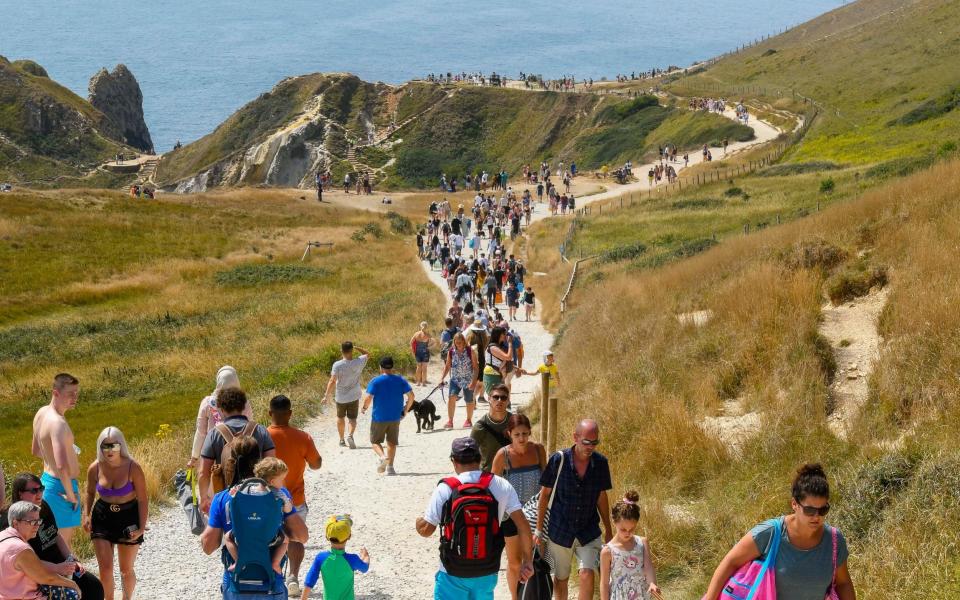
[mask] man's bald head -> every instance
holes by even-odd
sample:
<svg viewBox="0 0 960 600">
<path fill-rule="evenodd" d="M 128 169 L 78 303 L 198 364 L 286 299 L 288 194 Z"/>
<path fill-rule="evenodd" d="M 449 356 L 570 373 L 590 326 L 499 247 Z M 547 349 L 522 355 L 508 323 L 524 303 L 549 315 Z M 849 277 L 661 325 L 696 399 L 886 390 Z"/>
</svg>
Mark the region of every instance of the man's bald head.
<svg viewBox="0 0 960 600">
<path fill-rule="evenodd" d="M 575 434 L 581 437 L 596 438 L 599 433 L 599 427 L 596 421 L 592 419 L 583 419 L 576 425 Z"/>
</svg>

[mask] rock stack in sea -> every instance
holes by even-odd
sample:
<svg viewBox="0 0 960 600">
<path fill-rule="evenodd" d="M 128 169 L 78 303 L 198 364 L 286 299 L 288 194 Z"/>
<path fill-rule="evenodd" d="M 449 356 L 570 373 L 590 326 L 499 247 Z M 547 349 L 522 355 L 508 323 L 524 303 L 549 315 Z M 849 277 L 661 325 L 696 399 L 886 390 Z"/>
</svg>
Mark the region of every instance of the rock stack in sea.
<svg viewBox="0 0 960 600">
<path fill-rule="evenodd" d="M 88 89 L 90 103 L 107 117 L 117 129 L 122 140 L 128 145 L 149 153 L 153 153 L 153 143 L 143 115 L 143 96 L 136 78 L 124 64 L 118 64 L 112 72 L 102 69 L 91 78 Z"/>
</svg>

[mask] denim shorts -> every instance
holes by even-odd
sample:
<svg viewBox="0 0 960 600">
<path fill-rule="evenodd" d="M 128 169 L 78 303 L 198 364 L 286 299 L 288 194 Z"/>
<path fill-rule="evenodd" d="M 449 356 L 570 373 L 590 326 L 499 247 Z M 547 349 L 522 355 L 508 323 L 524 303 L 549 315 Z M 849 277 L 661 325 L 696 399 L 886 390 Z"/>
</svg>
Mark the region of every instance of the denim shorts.
<svg viewBox="0 0 960 600">
<path fill-rule="evenodd" d="M 466 404 L 470 404 L 474 402 L 473 391 L 471 385 L 473 382 L 464 386 L 457 382 L 451 379 L 448 391 L 450 396 L 462 397 Z"/>
</svg>

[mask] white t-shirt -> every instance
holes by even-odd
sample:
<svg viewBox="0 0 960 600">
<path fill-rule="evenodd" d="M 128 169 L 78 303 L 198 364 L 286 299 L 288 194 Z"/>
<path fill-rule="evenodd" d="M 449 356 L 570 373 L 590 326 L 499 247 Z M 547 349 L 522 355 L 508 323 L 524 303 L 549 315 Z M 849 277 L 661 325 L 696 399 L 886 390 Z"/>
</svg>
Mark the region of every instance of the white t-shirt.
<svg viewBox="0 0 960 600">
<path fill-rule="evenodd" d="M 348 403 L 360 400 L 362 392 L 360 380 L 370 355 L 362 355 L 349 360 L 343 358 L 332 365 L 331 374 L 337 377 L 335 392 L 335 403 Z"/>
<path fill-rule="evenodd" d="M 498 513 L 501 522 L 507 519 L 512 513 L 523 509 L 514 487 L 505 479 L 495 475 L 491 481 L 488 488 L 498 503 Z M 444 503 L 452 496 L 453 490 L 444 483 L 440 483 L 434 491 L 428 504 L 423 519 L 434 526 L 439 526 L 442 515 Z M 482 473 L 479 469 L 461 473 L 457 477 L 462 483 L 477 483 Z M 439 568 L 442 573 L 446 571 L 441 563 Z"/>
</svg>

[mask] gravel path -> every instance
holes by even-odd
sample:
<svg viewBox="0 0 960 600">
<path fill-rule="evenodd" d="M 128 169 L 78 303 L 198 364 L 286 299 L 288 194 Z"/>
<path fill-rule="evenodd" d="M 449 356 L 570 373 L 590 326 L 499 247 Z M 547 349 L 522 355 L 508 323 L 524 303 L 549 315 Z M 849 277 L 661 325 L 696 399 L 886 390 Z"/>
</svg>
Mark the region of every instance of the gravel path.
<svg viewBox="0 0 960 600">
<path fill-rule="evenodd" d="M 422 514 L 431 493 L 441 478 L 453 473 L 448 457 L 451 440 L 469 433 L 467 429 L 442 430 L 443 417 L 433 432 L 417 434 L 413 417 L 403 420 L 396 462 L 397 477 L 376 474 L 376 460 L 368 442 L 369 416 L 360 417 L 356 439 L 359 447 L 354 451 L 339 447 L 333 416 L 330 411 L 310 420 L 303 429 L 312 435 L 324 460 L 322 470 L 306 473 L 306 494 L 311 511 L 306 521 L 311 532 L 301 573 L 302 578 L 314 557 L 329 546 L 322 534 L 322 526 L 329 513 L 350 513 L 355 521 L 354 535 L 347 549 L 357 552 L 362 545 L 369 549 L 372 561 L 370 573 L 356 576 L 358 600 L 420 600 L 430 597 L 438 560 L 438 536 L 422 538 L 415 532 L 415 519 Z M 136 565 L 139 582 L 136 597 L 145 599 L 218 598 L 222 571 L 218 553 L 207 557 L 200 549 L 199 540 L 188 532 L 184 515 L 176 506 L 153 511 L 146 539 Z M 525 355 L 524 367 L 531 370 L 540 364 L 543 351 L 550 348 L 554 338 L 539 322 L 539 300 L 534 320 L 511 323 L 524 341 Z M 526 406 L 539 384 L 539 377 L 518 377 L 513 383 L 513 401 L 516 406 Z M 642 181 L 578 199 L 579 206 L 634 190 L 647 188 L 646 174 L 649 164 L 633 167 L 644 174 Z M 772 139 L 779 133 L 775 128 L 752 118 L 757 140 L 731 144 L 728 154 Z M 447 286 L 440 273 L 420 263 L 430 281 L 449 297 Z M 442 367 L 434 356 L 429 372 L 429 381 L 437 384 Z M 534 204 L 533 222 L 549 217 L 546 204 Z M 502 572 L 495 599 L 510 598 Z M 442 418 L 446 411 L 437 391 L 432 397 Z M 433 386 L 415 389 L 418 400 L 425 398 Z M 454 423 L 462 423 L 465 418 L 461 401 Z M 486 404 L 479 405 L 474 420 L 486 413 Z M 691 154 L 691 165 L 699 162 L 700 153 Z M 96 573 L 96 563 L 92 560 L 87 567 Z M 356 342 L 363 346 L 362 333 L 357 333 Z M 319 588 L 311 597 L 322 598 Z"/>
</svg>

